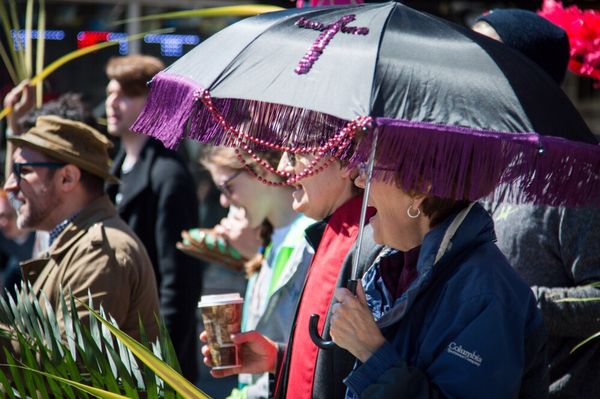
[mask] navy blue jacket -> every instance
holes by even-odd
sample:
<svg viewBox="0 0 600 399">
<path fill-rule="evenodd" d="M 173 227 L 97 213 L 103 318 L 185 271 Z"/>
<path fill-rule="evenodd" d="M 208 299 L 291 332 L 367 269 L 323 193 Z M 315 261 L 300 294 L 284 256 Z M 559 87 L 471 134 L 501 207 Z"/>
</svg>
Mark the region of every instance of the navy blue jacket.
<svg viewBox="0 0 600 399">
<path fill-rule="evenodd" d="M 474 204 L 454 234 L 450 226 L 456 215 L 449 218 L 431 230 L 424 238 L 417 265 L 418 276 L 405 293 L 395 301 L 391 300 L 379 274 L 376 262 L 363 278 L 367 300 L 387 341 L 365 364 L 358 364 L 344 382 L 349 388 L 348 396 L 370 398 L 378 397 L 427 398 L 447 397 L 456 398 L 547 398 L 548 384 L 546 353 L 546 336 L 541 316 L 530 288 L 519 277 L 496 246 L 493 223 L 486 211 Z"/>
</svg>

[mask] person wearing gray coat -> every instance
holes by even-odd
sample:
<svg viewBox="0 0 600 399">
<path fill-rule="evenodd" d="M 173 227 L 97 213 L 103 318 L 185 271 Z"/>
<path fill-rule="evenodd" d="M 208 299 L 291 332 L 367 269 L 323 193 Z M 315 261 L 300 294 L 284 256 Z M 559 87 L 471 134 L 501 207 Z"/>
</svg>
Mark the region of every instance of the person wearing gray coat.
<svg viewBox="0 0 600 399">
<path fill-rule="evenodd" d="M 550 384 L 549 388 L 550 398 L 569 398 L 588 399 L 600 397 L 600 386 L 597 382 L 597 371 L 600 366 L 600 344 L 597 340 L 589 342 L 572 353 L 573 348 L 588 337 L 600 331 L 600 302 L 592 299 L 600 297 L 600 290 L 597 285 L 600 280 L 600 208 L 570 209 L 555 207 L 485 203 L 486 208 L 491 212 L 495 224 L 498 246 L 518 273 L 530 286 L 536 298 L 549 334 L 548 349 Z M 530 11 L 517 9 L 499 9 L 478 17 L 473 30 L 502 42 L 525 55 L 538 64 L 559 86 L 564 79 L 569 59 L 569 39 L 565 31 L 544 18 Z M 597 140 L 590 134 L 586 141 L 596 144 Z"/>
</svg>

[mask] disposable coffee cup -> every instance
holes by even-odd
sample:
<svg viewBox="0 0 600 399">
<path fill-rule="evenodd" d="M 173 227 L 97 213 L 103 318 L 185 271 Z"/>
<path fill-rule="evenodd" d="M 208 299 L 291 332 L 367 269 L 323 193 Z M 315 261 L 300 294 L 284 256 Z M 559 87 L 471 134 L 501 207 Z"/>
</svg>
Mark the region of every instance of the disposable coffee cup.
<svg viewBox="0 0 600 399">
<path fill-rule="evenodd" d="M 241 365 L 239 351 L 239 347 L 232 342 L 230 336 L 241 331 L 241 321 L 243 298 L 237 293 L 228 293 L 230 294 L 212 295 L 208 295 L 202 296 L 198 306 L 201 310 L 204 326 L 207 333 L 207 343 L 209 347 L 212 359 L 214 370 L 233 368 Z"/>
</svg>

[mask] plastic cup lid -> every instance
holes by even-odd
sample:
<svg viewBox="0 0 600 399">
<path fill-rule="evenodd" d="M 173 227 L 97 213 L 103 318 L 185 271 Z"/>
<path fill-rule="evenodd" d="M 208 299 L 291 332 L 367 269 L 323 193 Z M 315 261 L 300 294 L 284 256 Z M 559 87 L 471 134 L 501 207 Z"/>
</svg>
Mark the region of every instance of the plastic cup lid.
<svg viewBox="0 0 600 399">
<path fill-rule="evenodd" d="M 243 299 L 239 293 L 226 293 L 228 294 L 210 295 L 205 295 L 201 296 L 200 300 L 198 303 L 198 307 L 202 307 L 218 305 L 227 304 L 234 304 L 243 303 Z"/>
</svg>

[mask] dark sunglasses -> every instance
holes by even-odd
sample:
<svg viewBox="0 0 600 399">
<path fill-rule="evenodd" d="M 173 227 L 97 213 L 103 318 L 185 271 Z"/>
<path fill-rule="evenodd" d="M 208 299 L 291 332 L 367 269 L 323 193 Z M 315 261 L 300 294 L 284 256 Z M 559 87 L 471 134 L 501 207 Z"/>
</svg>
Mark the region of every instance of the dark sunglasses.
<svg viewBox="0 0 600 399">
<path fill-rule="evenodd" d="M 17 185 L 20 185 L 22 178 L 22 174 L 28 172 L 28 169 L 23 170 L 23 168 L 34 167 L 43 167 L 53 169 L 58 169 L 64 167 L 67 163 L 55 162 L 14 162 L 12 165 L 12 172 L 15 176 Z"/>
<path fill-rule="evenodd" d="M 241 174 L 245 170 L 241 169 L 237 171 L 234 174 L 229 177 L 221 184 L 217 184 L 216 186 L 219 191 L 225 195 L 225 196 L 230 197 L 232 196 L 232 192 L 229 186 L 229 185 L 233 179 L 234 179 Z"/>
</svg>

